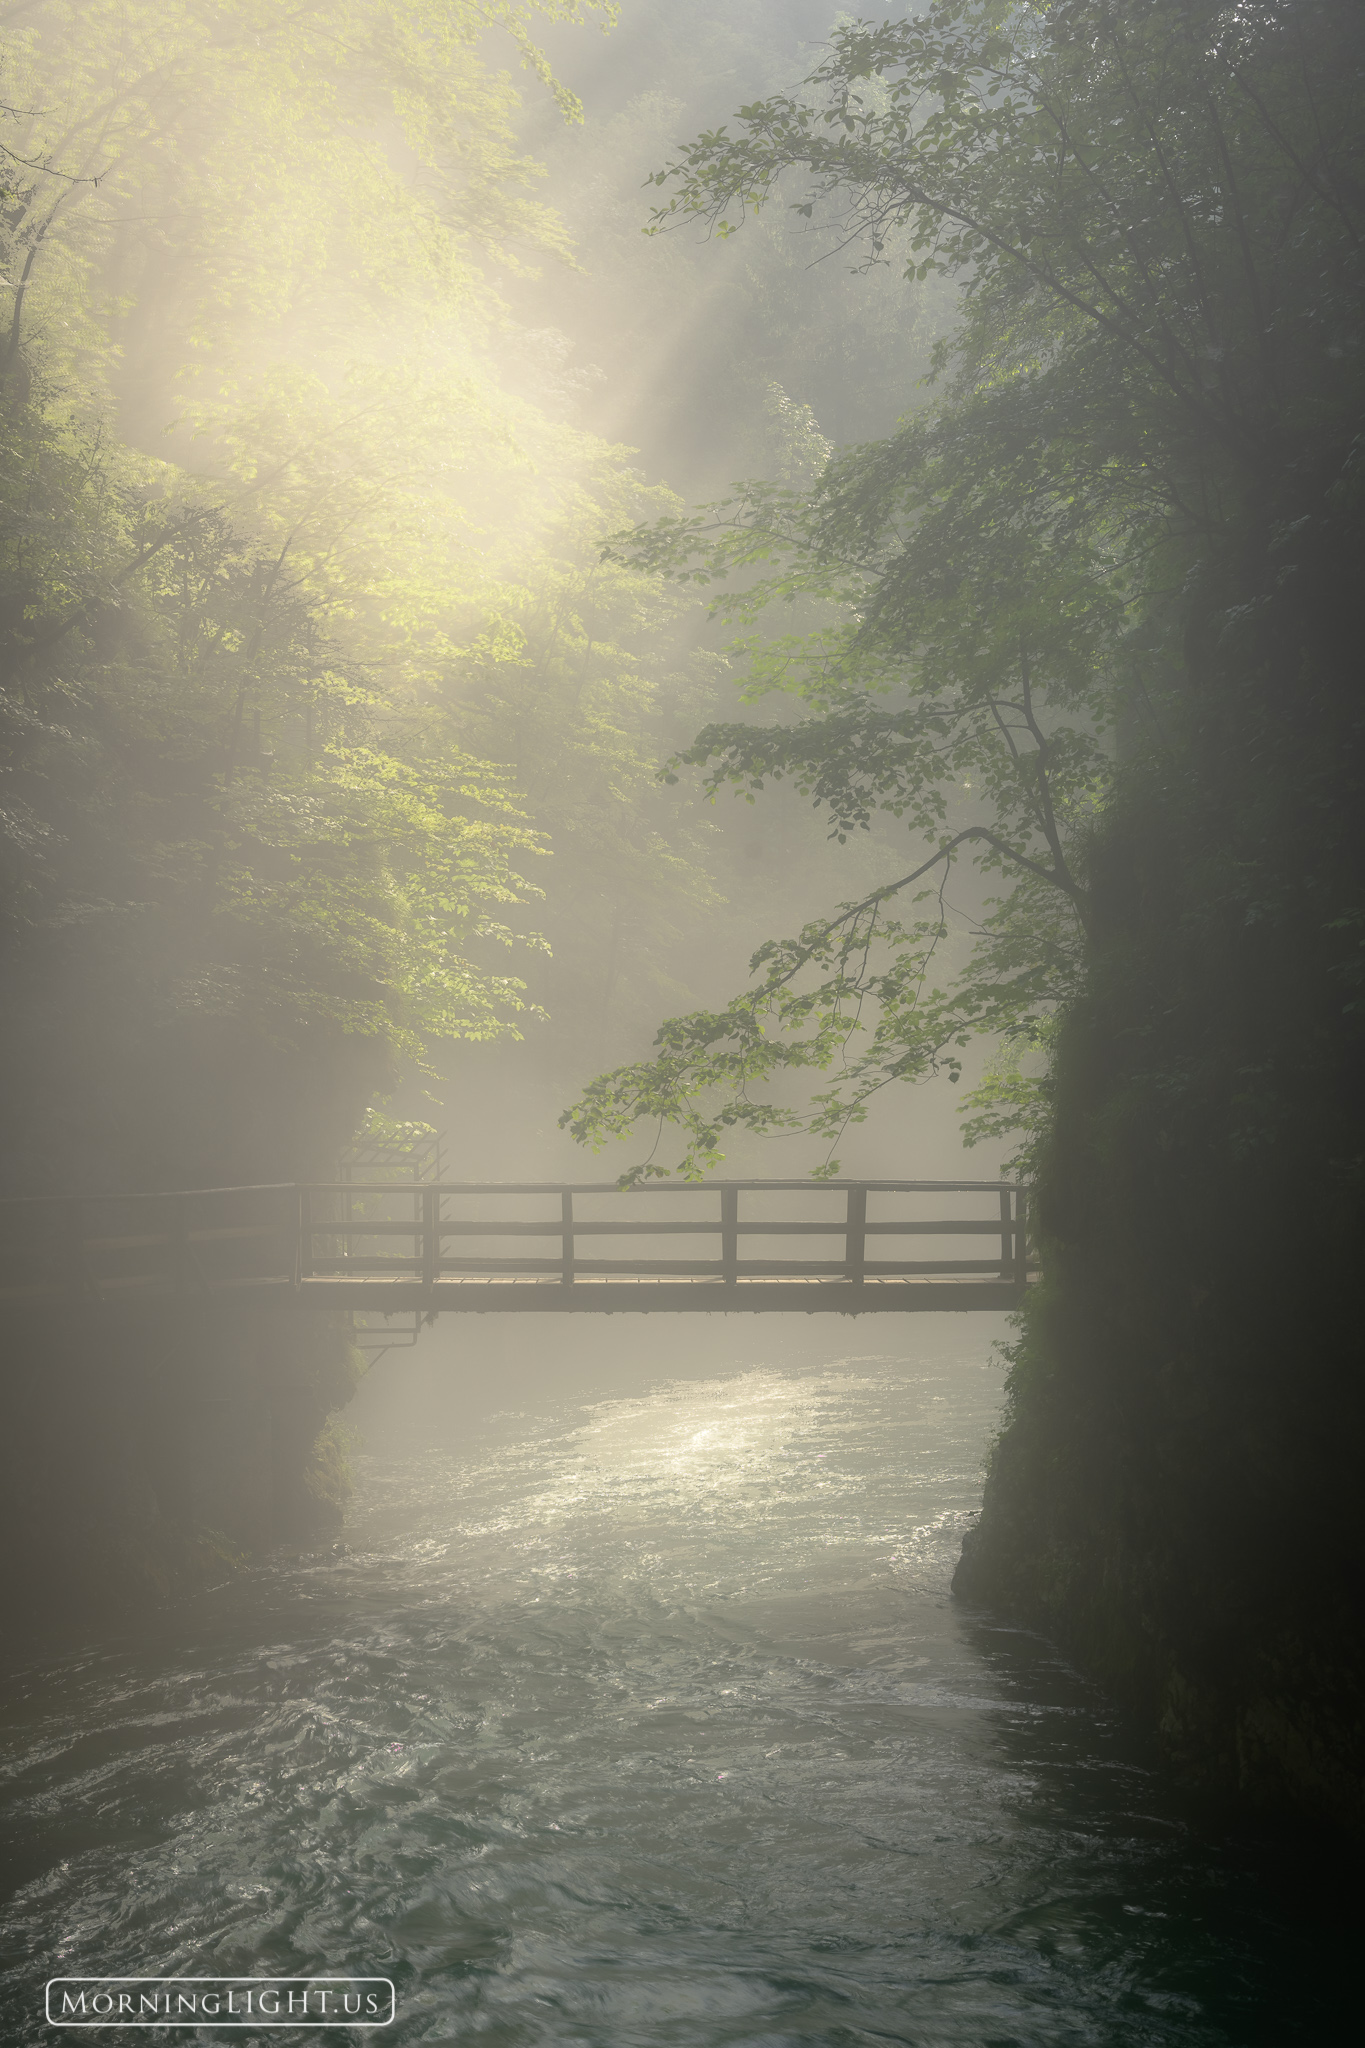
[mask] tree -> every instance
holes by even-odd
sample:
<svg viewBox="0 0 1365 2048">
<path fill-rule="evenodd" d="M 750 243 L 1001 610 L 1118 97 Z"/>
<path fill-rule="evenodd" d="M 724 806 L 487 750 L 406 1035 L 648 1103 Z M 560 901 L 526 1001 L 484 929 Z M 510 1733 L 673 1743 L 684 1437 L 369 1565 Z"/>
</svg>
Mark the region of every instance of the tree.
<svg viewBox="0 0 1365 2048">
<path fill-rule="evenodd" d="M 1114 790 L 1117 754 L 1178 757 L 1185 729 L 1203 714 L 1182 677 L 1188 634 L 1273 631 L 1279 595 L 1307 570 L 1332 504 L 1354 488 L 1347 423 L 1361 421 L 1362 16 L 1340 0 L 1269 0 L 1229 9 L 1205 0 L 1072 0 L 1036 7 L 944 0 L 913 20 L 841 27 L 804 90 L 751 105 L 655 175 L 671 195 L 653 216 L 656 230 L 699 218 L 724 237 L 776 199 L 881 262 L 905 244 L 912 270 L 958 278 L 962 323 L 937 356 L 943 398 L 886 442 L 838 454 L 807 493 L 751 484 L 718 508 L 623 536 L 614 552 L 694 584 L 730 582 L 729 613 L 751 624 L 775 605 L 815 607 L 804 631 L 749 639 L 748 699 L 786 692 L 804 708 L 794 722 L 709 726 L 680 760 L 752 795 L 784 776 L 828 808 L 836 840 L 886 814 L 906 820 L 922 841 L 904 876 L 754 954 L 758 982 L 723 1010 L 669 1020 L 654 1058 L 597 1079 L 565 1121 L 592 1145 L 646 1120 L 682 1126 L 684 1173 L 714 1164 L 726 1129 L 806 1129 L 833 1141 L 886 1082 L 949 1071 L 973 1032 L 1037 1040 L 1084 970 L 1088 835 Z M 946 877 L 960 857 L 1005 886 L 979 916 L 971 955 L 940 986 Z M 802 1106 L 756 1095 L 774 1074 L 839 1066 L 836 1082 Z M 1038 1091 L 1025 1083 L 1017 1101 L 977 1099 L 979 1133 L 1034 1116 Z M 917 885 L 930 913 L 901 924 L 886 906 Z"/>
<path fill-rule="evenodd" d="M 158 1179 L 175 1170 L 285 1171 L 291 1157 L 316 1158 L 328 1120 L 348 1116 L 399 1055 L 421 1059 L 434 1039 L 491 1036 L 513 1027 L 524 1002 L 521 980 L 492 970 L 487 947 L 509 939 L 508 910 L 531 893 L 518 871 L 542 849 L 503 772 L 470 757 L 437 710 L 399 703 L 330 637 L 282 557 L 236 531 L 204 493 L 147 491 L 149 464 L 65 420 L 27 409 L 10 420 L 0 508 L 0 597 L 10 618 L 47 624 L 50 645 L 21 650 L 0 703 L 5 762 L 3 931 L 11 1170 L 33 1183 L 35 1152 L 63 1172 L 91 1145 Z M 264 1116 L 239 1098 L 260 1094 Z"/>
<path fill-rule="evenodd" d="M 678 980 L 678 950 L 721 909 L 712 832 L 690 793 L 660 786 L 656 767 L 716 700 L 720 658 L 676 642 L 672 630 L 685 606 L 650 573 L 599 560 L 600 537 L 612 503 L 604 489 L 568 514 L 525 581 L 507 587 L 451 670 L 446 688 L 454 728 L 471 749 L 502 758 L 531 815 L 549 835 L 555 873 L 544 921 L 555 959 L 532 964 L 532 982 L 553 1014 L 562 1085 L 611 1036 L 628 1039 L 686 984 Z M 615 492 L 616 513 L 676 503 L 668 493 L 631 484 Z"/>
<path fill-rule="evenodd" d="M 369 0 L 321 13 L 112 3 L 45 7 L 7 27 L 7 251 L 17 287 L 7 341 L 1 531 L 9 1083 L 27 1132 L 11 1161 L 24 1185 L 94 1149 L 142 1178 L 291 1172 L 321 1162 L 375 1087 L 442 1038 L 514 1034 L 527 998 L 497 961 L 534 889 L 520 870 L 544 846 L 503 768 L 463 746 L 443 686 L 491 608 L 520 587 L 563 503 L 615 485 L 620 462 L 499 378 L 495 336 L 507 323 L 488 272 L 565 248 L 556 221 L 526 190 L 537 172 L 512 146 L 516 90 L 479 52 L 485 31 L 504 30 L 543 76 L 522 5 Z M 539 12 L 567 21 L 595 11 L 552 0 Z"/>
</svg>

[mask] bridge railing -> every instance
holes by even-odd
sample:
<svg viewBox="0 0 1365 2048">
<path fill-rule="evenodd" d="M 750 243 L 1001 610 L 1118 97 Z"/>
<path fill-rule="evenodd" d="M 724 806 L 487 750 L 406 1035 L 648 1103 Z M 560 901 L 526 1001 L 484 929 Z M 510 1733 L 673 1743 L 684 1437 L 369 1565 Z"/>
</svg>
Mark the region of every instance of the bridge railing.
<svg viewBox="0 0 1365 2048">
<path fill-rule="evenodd" d="M 595 1183 L 445 1183 L 403 1190 L 403 1200 L 421 1214 L 394 1215 L 392 1184 L 351 1184 L 344 1214 L 341 1188 L 316 1186 L 299 1190 L 299 1279 L 388 1278 L 425 1284 L 471 1279 L 584 1281 L 633 1279 L 712 1280 L 726 1286 L 764 1278 L 830 1278 L 853 1282 L 922 1276 L 986 1276 L 1022 1287 L 1028 1272 L 1026 1193 L 1014 1184 L 994 1182 L 836 1182 L 747 1180 L 652 1184 L 630 1189 Z M 895 1239 L 995 1239 L 979 1256 L 887 1256 Z M 936 1213 L 913 1215 L 883 1213 L 893 1197 L 930 1198 Z M 824 1257 L 801 1257 L 795 1244 L 773 1249 L 774 1240 L 823 1240 Z M 975 1198 L 977 1215 L 942 1214 L 945 1197 Z M 826 1214 L 782 1214 L 793 1202 L 825 1209 Z M 535 1213 L 507 1213 L 509 1200 Z M 634 1241 L 635 1256 L 621 1255 L 625 1241 Z M 711 1241 L 684 1249 L 677 1239 Z"/>
<path fill-rule="evenodd" d="M 292 1185 L 139 1193 L 89 1193 L 75 1197 L 9 1198 L 0 1203 L 0 1298 L 16 1303 L 82 1296 L 110 1301 L 291 1287 L 297 1281 L 297 1191 Z"/>
<path fill-rule="evenodd" d="M 0 1299 L 15 1303 L 81 1296 L 107 1302 L 271 1290 L 375 1305 L 390 1287 L 452 1294 L 461 1283 L 709 1282 L 731 1290 L 766 1280 L 865 1282 L 986 1279 L 1023 1289 L 1030 1271 L 1026 1191 L 1004 1182 L 741 1180 L 654 1184 L 627 1190 L 601 1183 L 323 1183 L 0 1201 Z"/>
</svg>

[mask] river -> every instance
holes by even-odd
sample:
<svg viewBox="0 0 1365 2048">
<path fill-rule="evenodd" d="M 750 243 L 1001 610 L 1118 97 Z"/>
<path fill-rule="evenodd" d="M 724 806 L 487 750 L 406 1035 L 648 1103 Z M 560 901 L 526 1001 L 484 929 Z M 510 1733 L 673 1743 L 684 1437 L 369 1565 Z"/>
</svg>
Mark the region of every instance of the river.
<svg viewBox="0 0 1365 2048">
<path fill-rule="evenodd" d="M 269 1562 L 229 1585 L 11 1675 L 3 1734 L 6 1894 L 0 2040 L 13 2044 L 76 2039 L 44 2029 L 41 1987 L 50 1975 L 363 1972 L 396 1980 L 399 2018 L 373 2041 L 513 2048 L 853 2048 L 855 2044 L 1024 2048 L 1024 2044 L 1334 2044 L 1353 2035 L 1337 2002 L 1354 1933 L 1312 1853 L 1200 1816 L 1097 1697 L 1043 1643 L 957 1609 L 947 1589 L 1001 1395 L 998 1363 L 957 1343 L 941 1355 L 835 1355 L 843 1325 L 822 1360 L 666 1380 L 637 1393 L 550 1398 L 483 1420 L 463 1446 L 363 1456 L 344 1551 Z"/>
</svg>

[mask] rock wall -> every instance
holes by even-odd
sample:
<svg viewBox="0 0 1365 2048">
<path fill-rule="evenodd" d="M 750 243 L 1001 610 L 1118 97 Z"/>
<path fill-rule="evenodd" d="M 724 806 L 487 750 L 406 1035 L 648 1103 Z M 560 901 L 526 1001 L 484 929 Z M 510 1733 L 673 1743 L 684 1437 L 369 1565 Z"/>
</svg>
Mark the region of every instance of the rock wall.
<svg viewBox="0 0 1365 2048">
<path fill-rule="evenodd" d="M 171 1302 L 160 1306 L 11 1316 L 0 1395 L 0 1535 L 5 1563 L 0 1609 L 9 1630 L 59 1628 L 143 1605 L 227 1572 L 237 1560 L 281 1543 L 317 1541 L 339 1527 L 349 1486 L 336 1418 L 364 1371 L 345 1316 L 293 1309 Z"/>
<path fill-rule="evenodd" d="M 1065 1023 L 1056 1064 L 1053 1124 L 1039 1161 L 1038 1210 L 1046 1279 L 1029 1305 L 978 1526 L 965 1546 L 954 1591 L 1042 1628 L 1155 1728 L 1186 1778 L 1239 1800 L 1365 1827 L 1365 1488 L 1365 1374 L 1360 1277 L 1365 1232 L 1365 1045 L 1359 720 L 1344 693 L 1305 706 L 1302 687 L 1272 672 L 1243 691 L 1241 723 L 1224 720 L 1221 747 L 1195 746 L 1182 770 L 1133 783 L 1096 849 L 1089 991 Z"/>
</svg>

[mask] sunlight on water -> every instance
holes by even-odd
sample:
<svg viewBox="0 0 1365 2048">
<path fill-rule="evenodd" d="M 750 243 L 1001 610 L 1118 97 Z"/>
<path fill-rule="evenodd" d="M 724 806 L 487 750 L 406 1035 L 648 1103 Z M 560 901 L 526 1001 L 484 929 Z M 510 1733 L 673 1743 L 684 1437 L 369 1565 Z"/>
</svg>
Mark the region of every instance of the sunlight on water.
<svg viewBox="0 0 1365 2048">
<path fill-rule="evenodd" d="M 5 1928 L 5 2041 L 39 2042 L 41 1983 L 56 1971 L 235 1972 L 354 1970 L 394 1976 L 401 2006 L 387 2042 L 777 2048 L 777 2044 L 1229 2044 L 1297 2038 L 1301 2000 L 1268 2031 L 1262 1915 L 1252 1868 L 1199 1834 L 1092 1695 L 1040 1644 L 956 1611 L 946 1590 L 1001 1395 L 998 1366 L 973 1358 L 855 1359 L 812 1371 L 761 1370 L 498 1419 L 466 1453 L 365 1461 L 346 1553 L 269 1566 L 125 1639 L 25 1673 L 6 1730 L 10 1865 L 17 1884 Z M 1283 1918 L 1273 1924 L 1282 1959 L 1300 1938 Z"/>
</svg>

